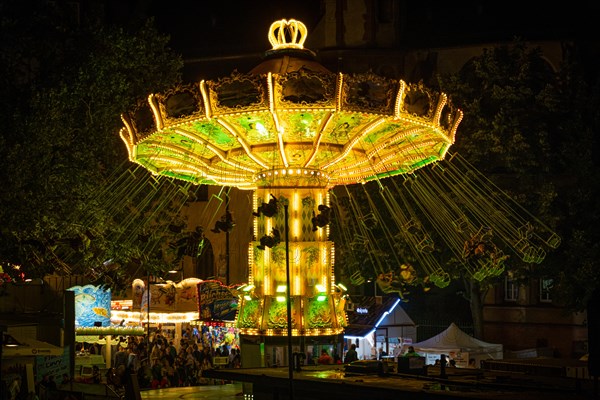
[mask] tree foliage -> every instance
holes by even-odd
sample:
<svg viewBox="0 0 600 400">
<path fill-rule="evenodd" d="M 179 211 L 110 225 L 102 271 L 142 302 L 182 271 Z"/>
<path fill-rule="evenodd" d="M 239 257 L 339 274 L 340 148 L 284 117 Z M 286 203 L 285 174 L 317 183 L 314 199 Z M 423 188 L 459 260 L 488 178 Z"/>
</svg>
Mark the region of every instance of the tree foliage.
<svg viewBox="0 0 600 400">
<path fill-rule="evenodd" d="M 594 164 L 592 150 L 593 133 L 597 128 L 597 118 L 591 110 L 595 103 L 592 87 L 585 80 L 570 52 L 566 52 L 566 57 L 559 71 L 554 71 L 545 60 L 540 48 L 530 48 L 518 41 L 511 45 L 487 49 L 477 57 L 458 75 L 441 79 L 442 90 L 452 94 L 453 99 L 463 107 L 465 114 L 454 150 L 462 154 L 501 188 L 512 196 L 530 212 L 550 226 L 562 239 L 560 247 L 549 254 L 541 265 L 523 263 L 513 259 L 509 263 L 511 272 L 523 282 L 529 282 L 531 278 L 553 279 L 555 284 L 552 296 L 572 310 L 581 310 L 587 298 L 598 282 L 598 273 L 592 271 L 597 259 L 597 249 L 592 238 L 598 238 L 593 223 L 599 218 L 591 196 L 598 191 L 597 168 Z M 477 282 L 467 281 L 471 295 L 483 295 L 493 282 L 473 288 Z M 480 313 L 481 303 L 472 304 L 473 314 Z"/>
<path fill-rule="evenodd" d="M 480 56 L 475 57 L 457 74 L 439 77 L 439 89 L 444 92 L 465 112 L 451 152 L 460 154 L 497 187 L 520 205 L 519 214 L 537 219 L 561 237 L 563 243 L 540 263 L 526 263 L 513 254 L 505 262 L 506 270 L 521 283 L 529 283 L 533 279 L 551 279 L 555 281 L 553 296 L 571 309 L 580 309 L 598 281 L 597 262 L 597 208 L 593 204 L 598 185 L 597 170 L 592 154 L 594 133 L 597 128 L 597 116 L 593 111 L 597 104 L 597 91 L 588 85 L 572 60 L 568 58 L 557 72 L 548 64 L 540 48 L 532 48 L 517 40 L 513 44 L 484 49 Z M 343 270 L 352 269 L 353 264 L 366 277 L 377 276 L 377 263 L 397 263 L 396 259 L 418 266 L 419 260 L 413 259 L 398 239 L 392 246 L 382 239 L 390 235 L 382 232 L 373 236 L 376 246 L 364 246 L 358 251 L 344 243 L 342 232 L 349 226 L 344 219 L 344 226 L 332 228 L 337 251 L 336 258 Z M 436 246 L 433 254 L 454 280 L 465 283 L 465 289 L 460 292 L 469 303 L 477 337 L 482 337 L 483 299 L 488 290 L 503 280 L 504 275 L 488 277 L 482 280 L 474 279 L 465 269 L 466 264 L 446 249 Z M 362 213 L 366 215 L 373 205 L 361 199 Z M 356 198 L 362 198 L 361 187 L 350 187 Z M 435 232 L 428 227 L 431 237 L 436 242 Z M 415 279 L 411 284 L 423 284 L 423 279 Z M 385 216 L 379 222 L 385 224 L 390 218 Z M 456 285 L 450 285 L 447 289 L 456 292 Z M 378 190 L 373 187 L 365 191 L 372 193 Z M 374 207 L 380 210 L 386 208 L 381 204 Z"/>
<path fill-rule="evenodd" d="M 597 205 L 597 200 L 600 193 L 599 159 L 597 153 L 600 122 L 598 111 L 600 104 L 600 82 L 598 78 L 597 57 L 592 56 L 595 62 L 590 62 L 587 47 L 567 47 L 567 60 L 559 74 L 563 112 L 557 130 L 563 139 L 558 167 L 563 170 L 556 173 L 556 178 L 560 183 L 560 218 L 558 224 L 559 231 L 563 238 L 563 246 L 548 265 L 548 275 L 554 279 L 553 298 L 573 311 L 581 311 L 585 309 L 594 291 L 600 287 L 600 269 L 598 265 L 600 254 L 600 211 Z"/>
<path fill-rule="evenodd" d="M 86 19 L 79 25 L 69 20 L 60 8 L 60 2 L 23 2 L 13 1 L 2 4 L 1 44 L 2 70 L 1 96 L 3 129 L 0 134 L 0 170 L 3 194 L 0 198 L 0 253 L 2 262 L 21 266 L 31 278 L 54 272 L 62 261 L 61 248 L 77 249 L 85 259 L 90 237 L 77 230 L 86 222 L 73 220 L 91 208 L 95 196 L 117 175 L 128 167 L 126 151 L 118 135 L 121 124 L 119 115 L 152 92 L 160 91 L 180 81 L 181 58 L 168 49 L 168 37 L 160 35 L 153 26 L 153 21 L 130 21 L 129 29 L 96 23 L 94 19 Z M 110 245 L 94 238 L 97 248 Z"/>
</svg>

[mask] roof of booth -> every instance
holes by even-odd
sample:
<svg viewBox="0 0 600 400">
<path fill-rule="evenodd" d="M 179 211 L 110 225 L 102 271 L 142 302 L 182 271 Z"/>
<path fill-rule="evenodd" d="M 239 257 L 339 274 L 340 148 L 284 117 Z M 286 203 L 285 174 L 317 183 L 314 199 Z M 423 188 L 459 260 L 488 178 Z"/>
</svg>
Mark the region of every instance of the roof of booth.
<svg viewBox="0 0 600 400">
<path fill-rule="evenodd" d="M 406 326 L 415 326 L 415 324 L 405 311 L 399 305 L 399 299 L 395 296 L 350 296 L 347 303 L 352 304 L 347 311 L 348 324 L 344 331 L 344 336 L 363 337 L 376 328 L 376 324 L 383 322 L 382 317 L 386 317 L 386 313 L 394 313 L 396 317 L 396 324 Z"/>
</svg>

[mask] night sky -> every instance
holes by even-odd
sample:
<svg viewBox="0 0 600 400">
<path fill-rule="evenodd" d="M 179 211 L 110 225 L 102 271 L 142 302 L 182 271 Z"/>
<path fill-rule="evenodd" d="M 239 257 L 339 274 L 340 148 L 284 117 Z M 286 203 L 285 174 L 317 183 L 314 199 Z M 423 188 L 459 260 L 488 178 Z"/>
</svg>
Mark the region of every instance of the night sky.
<svg viewBox="0 0 600 400">
<path fill-rule="evenodd" d="M 546 2 L 508 1 L 498 2 L 482 1 L 430 2 L 391 0 L 395 3 L 404 22 L 400 37 L 402 47 L 451 46 L 461 44 L 505 40 L 510 41 L 516 37 L 528 40 L 561 39 L 597 40 L 598 36 L 594 20 L 600 13 L 600 1 L 578 1 L 560 4 Z M 215 2 L 174 0 L 170 1 L 151 0 L 147 9 L 148 14 L 155 15 L 158 27 L 161 31 L 171 36 L 173 48 L 187 58 L 262 52 L 270 48 L 266 34 L 271 23 L 280 19 L 299 19 L 307 26 L 309 33 L 323 16 L 325 10 L 321 0 L 283 0 L 219 1 Z M 349 8 L 354 1 L 337 1 Z M 374 1 L 371 4 L 387 3 Z"/>
<path fill-rule="evenodd" d="M 156 19 L 159 30 L 171 36 L 173 49 L 180 52 L 186 57 L 199 57 L 217 55 L 227 55 L 252 52 L 263 52 L 271 47 L 266 36 L 272 22 L 282 19 L 297 19 L 306 24 L 309 30 L 318 21 L 321 14 L 320 0 L 287 1 L 283 0 L 269 1 L 261 0 L 243 1 L 195 2 L 176 0 L 167 2 L 156 0 L 149 11 Z"/>
</svg>

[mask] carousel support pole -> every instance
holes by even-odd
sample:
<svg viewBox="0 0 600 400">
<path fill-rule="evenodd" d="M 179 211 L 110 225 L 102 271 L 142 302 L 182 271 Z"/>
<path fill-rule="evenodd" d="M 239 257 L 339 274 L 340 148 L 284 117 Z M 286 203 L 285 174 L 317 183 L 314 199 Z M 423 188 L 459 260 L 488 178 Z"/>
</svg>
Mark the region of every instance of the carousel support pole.
<svg viewBox="0 0 600 400">
<path fill-rule="evenodd" d="M 7 331 L 7 326 L 4 325 L 0 325 L 0 363 L 2 359 L 2 351 L 4 344 L 4 332 Z M 0 398 L 4 398 L 7 397 L 5 392 L 6 392 L 4 383 L 2 379 L 2 369 L 0 366 Z"/>
<path fill-rule="evenodd" d="M 147 304 L 147 326 L 146 351 L 148 352 L 148 356 L 149 356 L 150 344 L 150 274 L 148 270 L 147 272 L 147 281 L 146 294 L 147 300 L 146 298 Z"/>
<path fill-rule="evenodd" d="M 226 231 L 226 259 L 225 284 L 230 286 L 230 278 L 229 280 L 230 270 L 230 230 L 229 227 Z M 227 190 L 225 195 L 226 197 L 226 210 L 227 226 L 231 225 L 231 217 L 229 207 L 230 200 L 229 195 L 229 190 Z"/>
<path fill-rule="evenodd" d="M 105 367 L 108 368 L 112 367 L 112 335 L 107 335 L 105 341 L 106 339 L 105 350 L 105 358 L 106 356 L 105 363 Z"/>
<path fill-rule="evenodd" d="M 178 352 L 180 349 L 180 345 L 182 337 L 182 328 L 183 324 L 180 322 L 179 322 L 175 324 L 174 344 Z"/>
<path fill-rule="evenodd" d="M 288 347 L 288 358 L 289 380 L 289 399 L 293 400 L 293 372 L 294 368 L 292 342 L 292 325 L 291 302 L 290 266 L 289 261 L 289 247 L 288 204 L 284 204 L 284 221 L 286 257 L 286 274 L 287 296 L 286 300 L 287 304 L 287 325 Z"/>
</svg>

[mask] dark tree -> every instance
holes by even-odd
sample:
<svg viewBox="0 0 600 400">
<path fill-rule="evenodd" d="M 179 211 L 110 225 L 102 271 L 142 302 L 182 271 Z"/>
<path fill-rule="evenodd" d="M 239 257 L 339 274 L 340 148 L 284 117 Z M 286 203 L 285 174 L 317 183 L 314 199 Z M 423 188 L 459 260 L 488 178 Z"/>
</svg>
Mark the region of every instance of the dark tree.
<svg viewBox="0 0 600 400">
<path fill-rule="evenodd" d="M 105 234 L 111 223 L 101 209 L 96 211 L 93 231 L 89 229 L 92 224 L 83 217 L 97 202 L 96 196 L 109 186 L 114 178 L 130 167 L 125 149 L 118 135 L 121 125 L 119 115 L 152 92 L 160 91 L 179 82 L 182 63 L 180 57 L 169 50 L 167 37 L 158 34 L 151 20 L 129 20 L 128 29 L 100 22 L 106 16 L 83 12 L 80 20 L 73 20 L 59 2 L 31 2 L 9 1 L 1 4 L 0 47 L 0 99 L 3 112 L 0 117 L 3 128 L 0 132 L 0 179 L 3 193 L 0 197 L 0 261 L 7 270 L 9 265 L 20 265 L 29 277 L 38 277 L 61 270 L 71 271 L 73 262 L 97 261 L 93 256 L 115 246 Z"/>
<path fill-rule="evenodd" d="M 571 52 L 566 51 L 564 62 L 559 71 L 553 71 L 544 59 L 540 49 L 528 47 L 516 41 L 513 45 L 487 49 L 477 57 L 458 75 L 441 79 L 442 90 L 452 94 L 453 99 L 464 109 L 465 117 L 453 149 L 469 160 L 498 186 L 558 233 L 562 240 L 559 248 L 548 255 L 541 265 L 525 263 L 513 257 L 507 261 L 507 270 L 522 282 L 527 283 L 534 277 L 554 280 L 553 297 L 572 310 L 581 309 L 592 290 L 598 285 L 597 258 L 597 229 L 598 211 L 592 204 L 593 195 L 598 189 L 598 169 L 594 162 L 592 153 L 594 132 L 597 128 L 597 116 L 591 111 L 597 102 L 592 89 L 583 77 Z M 495 280 L 480 282 L 465 278 L 465 294 L 470 303 L 477 336 L 481 338 L 482 301 L 487 290 L 494 284 Z"/>
</svg>

